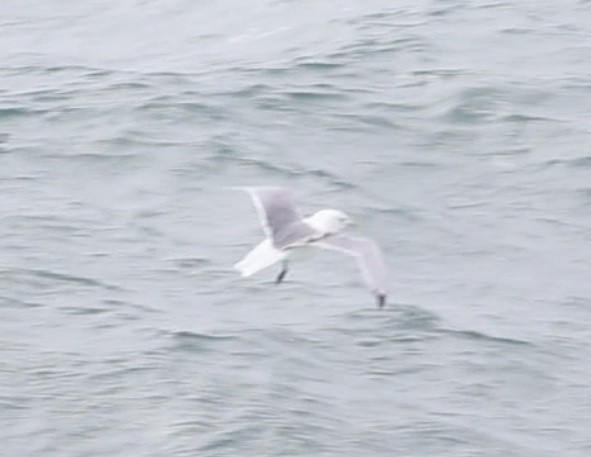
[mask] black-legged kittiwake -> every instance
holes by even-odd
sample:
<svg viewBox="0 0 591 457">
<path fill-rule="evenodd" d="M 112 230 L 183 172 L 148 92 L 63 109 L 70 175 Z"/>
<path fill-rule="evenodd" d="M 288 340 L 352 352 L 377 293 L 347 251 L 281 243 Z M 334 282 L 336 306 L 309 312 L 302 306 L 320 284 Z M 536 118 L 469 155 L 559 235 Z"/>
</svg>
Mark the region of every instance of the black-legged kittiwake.
<svg viewBox="0 0 591 457">
<path fill-rule="evenodd" d="M 241 187 L 236 189 L 247 191 L 251 196 L 261 221 L 266 238 L 233 267 L 244 277 L 250 276 L 257 272 L 278 262 L 282 261 L 282 268 L 276 279 L 277 284 L 281 282 L 287 273 L 288 267 L 287 258 L 292 250 L 306 246 L 315 246 L 348 254 L 357 259 L 363 279 L 376 298 L 377 303 L 380 308 L 384 306 L 386 301 L 386 269 L 384 259 L 381 251 L 374 241 L 368 238 L 339 234 L 346 226 L 353 224 L 351 220 L 343 211 L 332 209 L 321 210 L 309 217 L 302 218 L 296 209 L 290 191 L 280 187 Z"/>
</svg>

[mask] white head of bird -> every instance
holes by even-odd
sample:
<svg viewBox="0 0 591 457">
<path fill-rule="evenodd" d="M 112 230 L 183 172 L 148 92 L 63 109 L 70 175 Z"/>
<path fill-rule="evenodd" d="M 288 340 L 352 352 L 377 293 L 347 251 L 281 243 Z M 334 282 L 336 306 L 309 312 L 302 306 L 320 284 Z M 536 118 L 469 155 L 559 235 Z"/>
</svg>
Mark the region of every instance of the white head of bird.
<svg viewBox="0 0 591 457">
<path fill-rule="evenodd" d="M 304 220 L 316 230 L 324 234 L 334 234 L 344 229 L 345 227 L 354 224 L 350 217 L 340 210 L 330 209 L 325 209 L 317 212 Z"/>
</svg>

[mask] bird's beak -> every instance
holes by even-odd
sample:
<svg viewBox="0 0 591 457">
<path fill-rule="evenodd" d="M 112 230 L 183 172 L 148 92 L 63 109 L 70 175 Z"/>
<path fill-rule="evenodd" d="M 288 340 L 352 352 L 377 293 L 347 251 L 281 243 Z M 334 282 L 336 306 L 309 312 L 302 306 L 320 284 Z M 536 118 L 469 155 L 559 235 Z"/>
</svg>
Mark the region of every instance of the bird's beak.
<svg viewBox="0 0 591 457">
<path fill-rule="evenodd" d="M 347 224 L 347 226 L 355 226 L 357 225 L 356 222 L 351 219 L 348 219 Z"/>
</svg>

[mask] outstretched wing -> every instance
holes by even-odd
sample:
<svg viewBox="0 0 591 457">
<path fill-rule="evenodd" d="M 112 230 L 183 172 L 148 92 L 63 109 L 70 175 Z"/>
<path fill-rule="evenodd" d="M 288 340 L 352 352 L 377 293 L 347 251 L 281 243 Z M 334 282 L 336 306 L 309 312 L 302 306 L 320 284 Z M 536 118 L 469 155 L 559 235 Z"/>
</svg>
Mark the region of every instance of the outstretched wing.
<svg viewBox="0 0 591 457">
<path fill-rule="evenodd" d="M 272 239 L 274 245 L 278 248 L 283 248 L 290 245 L 302 243 L 311 238 L 316 234 L 308 225 L 302 222 L 302 218 L 296 208 L 290 191 L 281 187 L 241 187 L 240 189 L 248 192 L 252 199 L 260 219 L 266 235 Z"/>
<path fill-rule="evenodd" d="M 311 244 L 323 248 L 338 251 L 352 256 L 356 258 L 364 281 L 373 294 L 376 296 L 377 302 L 380 307 L 384 306 L 387 293 L 386 289 L 387 277 L 387 272 L 384 259 L 382 252 L 375 242 L 369 238 L 344 235 L 333 235 Z"/>
</svg>

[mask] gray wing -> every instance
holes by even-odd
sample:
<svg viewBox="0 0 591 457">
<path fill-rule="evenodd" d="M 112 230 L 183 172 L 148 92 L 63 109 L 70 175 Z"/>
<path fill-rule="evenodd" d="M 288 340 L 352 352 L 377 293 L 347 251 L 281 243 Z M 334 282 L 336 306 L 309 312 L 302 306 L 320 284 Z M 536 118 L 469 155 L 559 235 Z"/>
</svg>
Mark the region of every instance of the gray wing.
<svg viewBox="0 0 591 457">
<path fill-rule="evenodd" d="M 380 307 L 384 306 L 387 293 L 386 287 L 387 279 L 387 271 L 383 255 L 380 249 L 374 241 L 368 238 L 345 235 L 333 235 L 311 244 L 322 248 L 339 251 L 356 257 L 364 281 L 368 287 L 375 296 Z"/>
<path fill-rule="evenodd" d="M 247 191 L 251 196 L 266 235 L 271 238 L 274 244 L 278 248 L 284 248 L 296 244 L 302 244 L 316 235 L 316 232 L 303 222 L 301 217 L 294 204 L 291 192 L 285 188 L 277 187 L 245 187 L 240 189 Z"/>
</svg>

